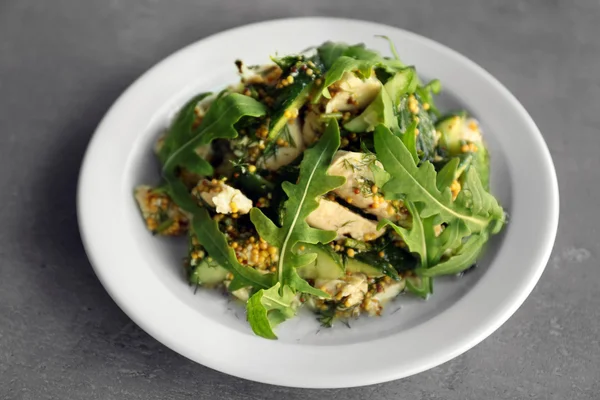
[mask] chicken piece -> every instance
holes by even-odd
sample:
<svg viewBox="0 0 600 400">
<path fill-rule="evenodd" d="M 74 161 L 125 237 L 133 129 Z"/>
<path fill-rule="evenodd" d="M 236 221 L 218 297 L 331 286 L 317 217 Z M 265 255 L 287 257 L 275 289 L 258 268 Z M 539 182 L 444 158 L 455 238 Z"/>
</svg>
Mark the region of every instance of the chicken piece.
<svg viewBox="0 0 600 400">
<path fill-rule="evenodd" d="M 305 113 L 304 123 L 302 129 L 302 134 L 304 143 L 307 147 L 313 144 L 323 132 L 324 126 L 323 122 L 319 119 L 319 114 L 312 110 Z"/>
<path fill-rule="evenodd" d="M 205 179 L 200 181 L 196 187 L 191 191 L 195 196 L 199 197 L 203 200 L 210 206 L 216 208 L 216 212 L 220 214 L 231 214 L 235 213 L 242 214 L 247 214 L 253 206 L 252 201 L 239 190 L 232 187 L 220 181 L 215 180 L 211 181 Z"/>
<path fill-rule="evenodd" d="M 134 195 L 146 224 L 148 229 L 153 233 L 169 236 L 183 235 L 187 230 L 188 226 L 188 218 L 184 212 L 177 207 L 165 193 L 157 191 L 149 186 L 141 185 L 135 188 Z"/>
<path fill-rule="evenodd" d="M 265 159 L 266 158 L 261 158 L 257 163 L 257 167 L 275 171 L 282 167 L 291 163 L 305 150 L 305 146 L 301 130 L 301 126 L 299 121 L 296 117 L 294 120 L 289 121 L 283 129 L 288 132 L 281 132 L 279 138 L 287 142 L 287 146 L 281 146 L 276 144 L 277 148 L 274 154 Z"/>
<path fill-rule="evenodd" d="M 364 109 L 370 104 L 380 91 L 382 86 L 380 82 L 373 73 L 369 78 L 362 80 L 351 72 L 346 72 L 339 81 L 333 84 L 330 88 L 333 97 L 326 103 L 326 113 L 331 113 L 337 111 L 355 111 Z"/>
<path fill-rule="evenodd" d="M 355 213 L 334 201 L 324 199 L 320 199 L 318 208 L 309 215 L 306 220 L 309 225 L 316 228 L 326 230 L 336 231 L 338 240 L 348 235 L 357 240 L 374 240 L 385 234 L 385 229 L 377 230 L 377 222 L 365 218 Z"/>
<path fill-rule="evenodd" d="M 363 301 L 368 290 L 367 276 L 361 273 L 351 275 L 347 275 L 339 279 L 327 280 L 317 279 L 314 286 L 331 295 L 332 299 L 337 302 L 339 302 L 339 308 L 346 310 L 360 305 Z"/>
<path fill-rule="evenodd" d="M 338 151 L 333 158 L 332 163 L 328 170 L 328 175 L 342 176 L 346 178 L 345 184 L 334 190 L 334 193 L 353 205 L 364 210 L 368 213 L 376 216 L 380 219 L 384 218 L 396 220 L 397 210 L 373 190 L 378 191 L 380 188 L 374 188 L 374 177 L 370 165 L 374 164 L 378 167 L 383 169 L 382 164 L 375 159 L 373 155 L 356 152 L 342 151 Z"/>
</svg>

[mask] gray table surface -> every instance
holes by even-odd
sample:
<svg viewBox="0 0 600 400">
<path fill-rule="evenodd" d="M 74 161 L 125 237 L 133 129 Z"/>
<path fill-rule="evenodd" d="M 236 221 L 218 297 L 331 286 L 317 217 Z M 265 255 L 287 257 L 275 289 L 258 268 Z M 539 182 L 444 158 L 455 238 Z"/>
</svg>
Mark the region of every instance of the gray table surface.
<svg viewBox="0 0 600 400">
<path fill-rule="evenodd" d="M 0 0 L 0 399 L 320 399 L 338 396 L 348 399 L 600 399 L 600 309 L 599 230 L 600 178 L 600 3 L 596 0 L 506 1 L 388 1 L 167 0 L 58 0 Z M 75 213 L 76 180 L 82 156 L 91 135 L 104 112 L 131 81 L 156 62 L 182 46 L 216 32 L 242 24 L 272 18 L 310 15 L 344 16 L 378 21 L 415 31 L 458 50 L 494 74 L 516 95 L 536 120 L 550 148 L 557 169 L 561 195 L 561 224 L 550 264 L 533 293 L 513 317 L 487 340 L 451 362 L 407 379 L 363 388 L 319 391 L 275 387 L 234 378 L 198 365 L 164 347 L 132 323 L 108 296 L 93 273 L 80 242 Z"/>
</svg>

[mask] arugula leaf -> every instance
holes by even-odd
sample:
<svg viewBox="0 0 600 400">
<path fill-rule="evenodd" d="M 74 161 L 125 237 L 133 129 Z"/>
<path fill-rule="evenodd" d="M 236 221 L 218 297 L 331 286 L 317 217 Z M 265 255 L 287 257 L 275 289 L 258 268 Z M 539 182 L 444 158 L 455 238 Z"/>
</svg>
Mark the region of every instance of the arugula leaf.
<svg viewBox="0 0 600 400">
<path fill-rule="evenodd" d="M 455 203 L 460 204 L 462 207 L 470 209 L 472 213 L 479 215 L 487 216 L 490 220 L 489 234 L 497 234 L 503 226 L 506 220 L 506 216 L 504 211 L 495 197 L 485 190 L 482 183 L 478 171 L 472 167 L 467 170 L 463 176 L 462 183 L 463 188 L 457 197 Z"/>
<path fill-rule="evenodd" d="M 383 85 L 390 95 L 393 102 L 397 108 L 400 104 L 400 100 L 404 95 L 414 93 L 417 87 L 418 81 L 418 77 L 414 67 L 407 67 L 395 74 Z"/>
<path fill-rule="evenodd" d="M 428 103 L 430 108 L 429 110 L 437 117 L 439 118 L 441 114 L 437 108 L 434 101 L 433 94 L 438 94 L 441 90 L 441 84 L 439 80 L 435 79 L 428 83 L 424 86 L 419 85 L 416 89 L 417 94 L 424 103 Z"/>
<path fill-rule="evenodd" d="M 482 250 L 487 238 L 485 234 L 477 234 L 471 236 L 458 251 L 455 255 L 451 256 L 448 260 L 442 262 L 428 269 L 419 269 L 415 272 L 424 277 L 434 277 L 444 275 L 452 275 L 460 273 L 473 265 L 476 261 Z"/>
<path fill-rule="evenodd" d="M 419 163 L 419 158 L 417 148 L 416 130 L 417 126 L 417 122 L 413 121 L 406 129 L 402 135 L 401 138 L 402 141 L 411 155 L 415 163 Z"/>
<path fill-rule="evenodd" d="M 346 43 L 332 42 L 326 42 L 319 47 L 318 46 L 317 52 L 325 67 L 325 68 L 329 69 L 339 57 L 341 57 L 348 48 L 349 47 Z"/>
<path fill-rule="evenodd" d="M 250 217 L 259 234 L 272 245 L 278 247 L 280 252 L 279 256 L 277 281 L 281 283 L 281 287 L 287 286 L 298 291 L 324 297 L 329 297 L 326 293 L 312 287 L 298 275 L 296 269 L 315 260 L 316 253 L 298 255 L 293 250 L 298 242 L 303 242 L 313 244 L 331 242 L 336 236 L 336 232 L 312 228 L 307 223 L 305 218 L 319 206 L 318 198 L 323 195 L 344 184 L 345 178 L 337 176 L 331 176 L 327 174 L 327 170 L 340 144 L 340 137 L 339 130 L 336 120 L 331 120 L 322 137 L 315 146 L 307 150 L 300 165 L 300 174 L 297 183 L 284 182 L 282 186 L 289 199 L 284 204 L 284 212 L 282 226 L 278 226 L 263 214 L 261 210 L 257 208 L 251 209 Z"/>
<path fill-rule="evenodd" d="M 193 214 L 191 224 L 192 228 L 197 237 L 200 244 L 206 249 L 208 253 L 216 262 L 234 275 L 234 278 L 230 285 L 231 292 L 242 287 L 251 286 L 257 288 L 268 288 L 272 285 L 273 279 L 272 275 L 262 274 L 254 269 L 242 266 L 238 261 L 232 248 L 228 245 L 225 237 L 219 229 L 217 222 L 212 219 L 205 208 L 198 208 Z"/>
<path fill-rule="evenodd" d="M 362 113 L 345 124 L 344 125 L 345 129 L 352 132 L 360 132 L 373 131 L 376 125 L 382 124 L 389 128 L 395 133 L 400 134 L 400 130 L 397 118 L 394 112 L 394 108 L 392 100 L 387 90 L 383 86 L 376 97 Z"/>
<path fill-rule="evenodd" d="M 171 154 L 196 135 L 196 134 L 192 128 L 196 118 L 195 109 L 198 103 L 205 98 L 211 95 L 213 93 L 208 92 L 199 94 L 187 102 L 178 113 L 175 119 L 169 128 L 163 144 L 158 154 L 159 160 L 164 164 Z"/>
<path fill-rule="evenodd" d="M 450 186 L 455 179 L 457 170 L 460 160 L 458 157 L 452 159 L 446 163 L 442 169 L 437 173 L 436 185 L 438 190 L 442 191 L 446 188 Z"/>
<path fill-rule="evenodd" d="M 362 79 L 370 78 L 372 71 L 372 69 L 377 63 L 370 60 L 357 59 L 346 56 L 338 57 L 326 74 L 322 89 L 322 95 L 327 98 L 332 98 L 327 88 L 342 78 L 346 72 L 353 72 Z"/>
<path fill-rule="evenodd" d="M 373 162 L 369 164 L 369 168 L 372 172 L 375 185 L 379 187 L 383 187 L 391 178 L 391 175 L 388 173 L 382 168 L 378 166 L 376 162 Z"/>
<path fill-rule="evenodd" d="M 229 288 L 233 289 L 248 286 L 260 288 L 269 288 L 272 284 L 272 276 L 263 275 L 252 269 L 242 266 L 237 260 L 233 251 L 228 245 L 225 236 L 218 228 L 216 222 L 212 220 L 206 209 L 199 206 L 189 192 L 187 188 L 177 176 L 177 168 L 181 167 L 205 174 L 212 174 L 212 167 L 207 162 L 196 155 L 194 149 L 201 145 L 210 143 L 215 138 L 234 138 L 238 135 L 233 125 L 244 116 L 251 116 L 256 117 L 264 115 L 265 109 L 263 105 L 249 97 L 238 94 L 222 94 L 214 101 L 197 130 L 194 137 L 189 138 L 186 143 L 179 143 L 180 147 L 170 152 L 169 156 L 165 159 L 162 172 L 167 185 L 166 189 L 173 201 L 183 210 L 191 215 L 191 226 L 198 239 L 210 255 L 223 267 L 230 271 L 235 276 Z M 184 122 L 189 120 L 189 107 L 193 100 L 182 111 L 174 124 L 180 127 L 185 126 Z"/>
<path fill-rule="evenodd" d="M 193 136 L 173 150 L 169 154 L 165 159 L 163 165 L 163 174 L 169 171 L 173 171 L 178 167 L 190 167 L 195 171 L 204 175 L 212 175 L 213 171 L 212 166 L 205 160 L 199 157 L 194 151 L 199 146 L 210 143 L 214 139 L 221 138 L 232 139 L 239 135 L 233 125 L 245 116 L 258 117 L 265 115 L 266 110 L 263 104 L 247 96 L 236 93 L 223 95 L 213 102 L 199 127 L 194 131 Z"/>
<path fill-rule="evenodd" d="M 499 206 L 495 198 L 485 191 L 476 177 L 471 179 L 470 195 L 454 202 L 449 187 L 440 192 L 436 185 L 436 173 L 432 164 L 427 161 L 418 166 L 409 151 L 399 138 L 393 135 L 390 130 L 381 124 L 375 128 L 374 138 L 377 157 L 393 178 L 384 186 L 383 191 L 388 199 L 405 198 L 413 202 L 423 204 L 419 214 L 423 218 L 439 215 L 443 221 L 449 223 L 456 220 L 462 220 L 472 232 L 479 232 L 485 230 L 498 215 Z"/>
<path fill-rule="evenodd" d="M 269 289 L 262 289 L 255 293 L 248 301 L 246 305 L 247 313 L 247 319 L 254 333 L 265 338 L 272 339 L 278 339 L 273 330 L 276 326 L 288 319 L 293 317 L 296 313 L 296 300 L 294 292 L 287 286 L 281 287 L 279 282 Z"/>
<path fill-rule="evenodd" d="M 428 264 L 429 258 L 425 230 L 422 220 L 415 205 L 410 201 L 406 203 L 406 205 L 412 217 L 412 226 L 410 230 L 397 225 L 388 219 L 382 219 L 378 224 L 377 228 L 378 230 L 384 227 L 389 226 L 397 232 L 405 243 L 410 251 L 419 255 L 422 268 L 428 268 Z"/>
<path fill-rule="evenodd" d="M 392 54 L 395 60 L 401 61 L 400 60 L 400 58 L 395 46 L 395 45 L 391 39 L 387 36 L 383 35 L 374 35 L 377 37 L 387 40 L 390 47 L 390 51 Z"/>
<path fill-rule="evenodd" d="M 469 231 L 464 223 L 460 221 L 447 225 L 439 235 L 435 234 L 437 225 L 435 217 L 422 218 L 419 214 L 418 209 L 410 200 L 406 204 L 412 218 L 412 226 L 410 230 L 397 225 L 386 219 L 381 220 L 378 226 L 379 229 L 385 226 L 390 226 L 399 234 L 406 244 L 410 252 L 418 254 L 421 262 L 420 270 L 431 268 L 436 265 L 447 250 L 455 250 L 461 246 L 464 238 L 469 234 Z"/>
</svg>

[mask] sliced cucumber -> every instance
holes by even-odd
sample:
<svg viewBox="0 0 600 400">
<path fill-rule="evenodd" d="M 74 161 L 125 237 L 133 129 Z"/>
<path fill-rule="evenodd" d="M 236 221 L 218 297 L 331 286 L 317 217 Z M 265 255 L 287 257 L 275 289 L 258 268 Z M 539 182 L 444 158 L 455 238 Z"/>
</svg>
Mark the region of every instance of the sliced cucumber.
<svg viewBox="0 0 600 400">
<path fill-rule="evenodd" d="M 362 273 L 366 275 L 373 278 L 380 277 L 384 276 L 384 272 L 381 269 L 374 266 L 358 260 L 354 258 L 348 258 L 346 261 L 346 270 L 352 273 Z"/>
<path fill-rule="evenodd" d="M 200 264 L 193 268 L 195 269 L 190 273 L 189 279 L 190 283 L 195 284 L 206 286 L 213 286 L 218 284 L 224 281 L 228 272 L 225 268 L 222 267 L 214 261 L 210 261 L 203 259 Z"/>
<path fill-rule="evenodd" d="M 297 250 L 298 254 L 317 253 L 317 258 L 313 263 L 300 267 L 297 271 L 300 276 L 305 279 L 337 279 L 345 274 L 345 270 L 340 256 L 336 253 L 327 245 L 321 245 L 303 244 Z"/>
<path fill-rule="evenodd" d="M 489 154 L 481 135 L 473 132 L 468 126 L 468 121 L 465 113 L 459 113 L 457 114 L 448 116 L 441 119 L 436 123 L 436 129 L 441 133 L 440 144 L 442 148 L 446 150 L 451 157 L 456 156 L 460 157 L 463 168 L 459 168 L 457 172 L 463 172 L 471 167 L 475 168 L 484 187 L 487 189 L 489 185 Z M 468 142 L 472 143 L 477 146 L 477 151 L 473 152 L 462 152 L 462 146 Z"/>
</svg>

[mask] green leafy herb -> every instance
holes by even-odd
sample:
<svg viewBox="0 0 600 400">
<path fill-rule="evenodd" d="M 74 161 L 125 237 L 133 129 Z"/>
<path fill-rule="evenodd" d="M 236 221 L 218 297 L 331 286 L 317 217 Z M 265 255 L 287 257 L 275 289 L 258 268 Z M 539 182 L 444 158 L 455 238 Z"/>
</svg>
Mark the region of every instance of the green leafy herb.
<svg viewBox="0 0 600 400">
<path fill-rule="evenodd" d="M 428 263 L 429 259 L 425 229 L 416 207 L 412 202 L 407 202 L 406 205 L 412 216 L 412 225 L 411 229 L 408 229 L 401 227 L 386 219 L 382 219 L 379 223 L 377 227 L 378 230 L 386 226 L 392 227 L 401 237 L 410 251 L 419 255 L 422 268 L 428 268 Z"/>
<path fill-rule="evenodd" d="M 419 269 L 415 272 L 424 277 L 434 277 L 444 275 L 455 275 L 469 268 L 475 263 L 483 248 L 487 240 L 486 234 L 477 234 L 471 236 L 460 248 L 456 253 L 447 260 L 440 263 L 428 269 Z"/>
<path fill-rule="evenodd" d="M 228 246 L 226 238 L 220 230 L 217 223 L 210 216 L 208 212 L 205 208 L 199 208 L 194 212 L 191 224 L 194 232 L 200 242 L 215 261 L 234 275 L 234 277 L 229 287 L 231 291 L 244 287 L 249 286 L 256 288 L 269 288 L 273 283 L 273 274 L 261 274 L 257 270 L 243 266 L 239 263 L 232 248 Z"/>
<path fill-rule="evenodd" d="M 390 50 L 395 60 L 401 61 L 400 60 L 400 58 L 395 46 L 395 45 L 391 39 L 387 36 L 383 35 L 376 35 L 376 37 L 382 38 L 388 41 L 390 48 Z"/>
<path fill-rule="evenodd" d="M 273 330 L 276 326 L 295 315 L 297 306 L 294 292 L 287 286 L 282 286 L 279 282 L 269 289 L 262 289 L 255 293 L 247 302 L 247 318 L 255 334 L 270 339 L 278 339 Z"/>
<path fill-rule="evenodd" d="M 265 115 L 266 109 L 263 104 L 247 96 L 235 93 L 223 95 L 213 102 L 199 127 L 195 130 L 193 136 L 184 142 L 177 141 L 179 146 L 173 149 L 164 160 L 163 173 L 174 171 L 176 167 L 187 167 L 204 175 L 213 175 L 212 167 L 208 162 L 197 155 L 194 150 L 198 147 L 218 138 L 231 139 L 239 135 L 233 125 L 245 116 L 258 117 Z M 188 120 L 188 116 L 186 112 L 175 121 L 174 126 L 184 129 L 183 122 Z M 178 131 L 174 130 L 169 133 L 176 133 L 176 138 L 184 135 Z M 168 136 L 166 140 L 170 140 Z"/>
<path fill-rule="evenodd" d="M 352 132 L 362 132 L 373 131 L 376 125 L 382 124 L 390 129 L 397 134 L 401 133 L 398 125 L 398 121 L 394 111 L 394 107 L 392 99 L 386 89 L 383 86 L 376 97 L 362 113 L 345 124 L 344 125 L 345 129 Z"/>
<path fill-rule="evenodd" d="M 443 191 L 444 189 L 449 187 L 456 178 L 456 173 L 460 160 L 459 158 L 453 158 L 447 163 L 445 165 L 437 174 L 436 185 L 439 191 Z"/>
<path fill-rule="evenodd" d="M 211 95 L 211 93 L 201 93 L 186 103 L 178 113 L 174 121 L 170 127 L 165 137 L 164 142 L 158 153 L 159 160 L 164 164 L 169 157 L 178 149 L 198 134 L 192 127 L 196 119 L 196 115 L 195 111 L 196 107 L 200 101 Z"/>
<path fill-rule="evenodd" d="M 374 138 L 377 157 L 393 178 L 383 187 L 387 199 L 404 198 L 415 203 L 422 203 L 422 208 L 419 213 L 423 219 L 438 214 L 443 221 L 448 223 L 458 220 L 462 220 L 472 232 L 479 232 L 484 230 L 503 213 L 495 198 L 484 190 L 477 177 L 470 173 L 470 195 L 460 197 L 454 203 L 449 188 L 441 191 L 436 187 L 436 173 L 432 164 L 426 160 L 418 167 L 409 151 L 399 138 L 393 135 L 390 130 L 380 124 L 375 130 Z"/>
<path fill-rule="evenodd" d="M 346 181 L 343 177 L 327 175 L 327 170 L 340 144 L 340 138 L 339 129 L 336 120 L 331 120 L 322 137 L 315 146 L 307 150 L 300 165 L 300 174 L 297 183 L 284 182 L 282 186 L 289 199 L 284 204 L 283 220 L 280 228 L 257 208 L 251 210 L 250 217 L 258 233 L 272 245 L 279 248 L 279 258 L 277 270 L 277 278 L 279 294 L 283 298 L 287 290 L 296 291 L 322 297 L 329 298 L 328 294 L 311 286 L 297 274 L 297 268 L 314 262 L 317 253 L 308 253 L 298 254 L 294 250 L 299 242 L 313 244 L 331 242 L 336 236 L 335 232 L 312 228 L 307 224 L 306 219 L 319 205 L 318 198 L 342 185 Z M 254 330 L 255 324 L 264 325 L 264 319 L 256 320 L 251 316 L 264 314 L 264 305 L 260 302 L 255 301 L 248 305 L 253 308 L 258 307 L 261 311 L 249 310 L 249 321 Z M 263 332 L 264 328 L 260 328 L 258 332 Z M 288 313 L 282 315 L 292 315 Z"/>
<path fill-rule="evenodd" d="M 375 185 L 381 188 L 391 179 L 391 175 L 377 164 L 376 162 L 373 162 L 369 164 L 369 168 L 371 171 L 373 175 Z"/>
<path fill-rule="evenodd" d="M 164 161 L 163 174 L 167 184 L 167 191 L 174 202 L 182 209 L 192 215 L 191 227 L 198 239 L 212 257 L 223 267 L 230 271 L 235 276 L 230 286 L 232 290 L 246 286 L 251 286 L 259 288 L 269 288 L 272 284 L 272 276 L 260 274 L 256 271 L 239 264 L 232 249 L 228 245 L 225 236 L 218 228 L 216 222 L 211 219 L 207 210 L 199 206 L 189 192 L 187 188 L 177 177 L 176 170 L 180 167 L 199 172 L 204 164 L 204 171 L 207 175 L 212 172 L 212 167 L 204 160 L 198 157 L 194 151 L 198 146 L 209 143 L 216 138 L 234 138 L 238 135 L 233 125 L 244 116 L 258 117 L 264 115 L 265 109 L 263 105 L 249 97 L 237 94 L 229 94 L 218 97 L 213 103 L 193 137 L 189 138 L 187 142 L 181 143 L 179 148 L 174 149 Z M 189 104 L 181 111 L 173 125 L 179 129 L 186 129 L 185 121 L 189 121 Z M 179 130 L 172 129 L 176 136 L 184 135 Z"/>
<path fill-rule="evenodd" d="M 441 115 L 434 102 L 433 94 L 438 94 L 441 90 L 441 84 L 439 80 L 436 79 L 431 81 L 424 86 L 419 85 L 416 89 L 416 92 L 423 102 L 429 104 L 429 111 L 437 117 Z"/>
<path fill-rule="evenodd" d="M 332 42 L 326 42 L 317 49 L 317 52 L 325 67 L 325 68 L 329 69 L 339 57 L 341 57 L 348 48 L 349 47 L 346 43 Z"/>
<path fill-rule="evenodd" d="M 401 98 L 407 94 L 414 93 L 417 87 L 418 81 L 418 77 L 416 71 L 413 67 L 407 67 L 393 75 L 385 84 L 384 86 L 397 108 L 400 104 Z"/>
<path fill-rule="evenodd" d="M 370 77 L 372 73 L 372 68 L 377 64 L 372 61 L 354 58 L 346 56 L 342 56 L 336 59 L 336 60 L 326 74 L 322 89 L 322 95 L 327 98 L 330 98 L 331 96 L 327 88 L 342 78 L 346 72 L 354 72 L 362 79 L 366 79 Z"/>
<path fill-rule="evenodd" d="M 279 247 L 280 251 L 278 270 L 278 281 L 295 289 L 302 291 L 300 287 L 314 293 L 323 294 L 311 287 L 307 289 L 295 272 L 296 267 L 308 264 L 314 260 L 314 254 L 297 255 L 292 250 L 299 241 L 312 244 L 319 243 L 328 243 L 336 237 L 335 232 L 312 228 L 305 222 L 308 215 L 318 207 L 318 197 L 327 193 L 342 185 L 346 181 L 343 177 L 327 175 L 327 170 L 340 143 L 339 130 L 336 121 L 332 120 L 327 127 L 322 137 L 313 148 L 307 150 L 300 166 L 300 175 L 297 183 L 284 182 L 282 186 L 289 199 L 284 204 L 284 216 L 282 226 L 279 227 L 265 216 L 260 209 L 254 207 L 251 211 L 251 219 L 260 235 L 272 245 Z"/>
</svg>

